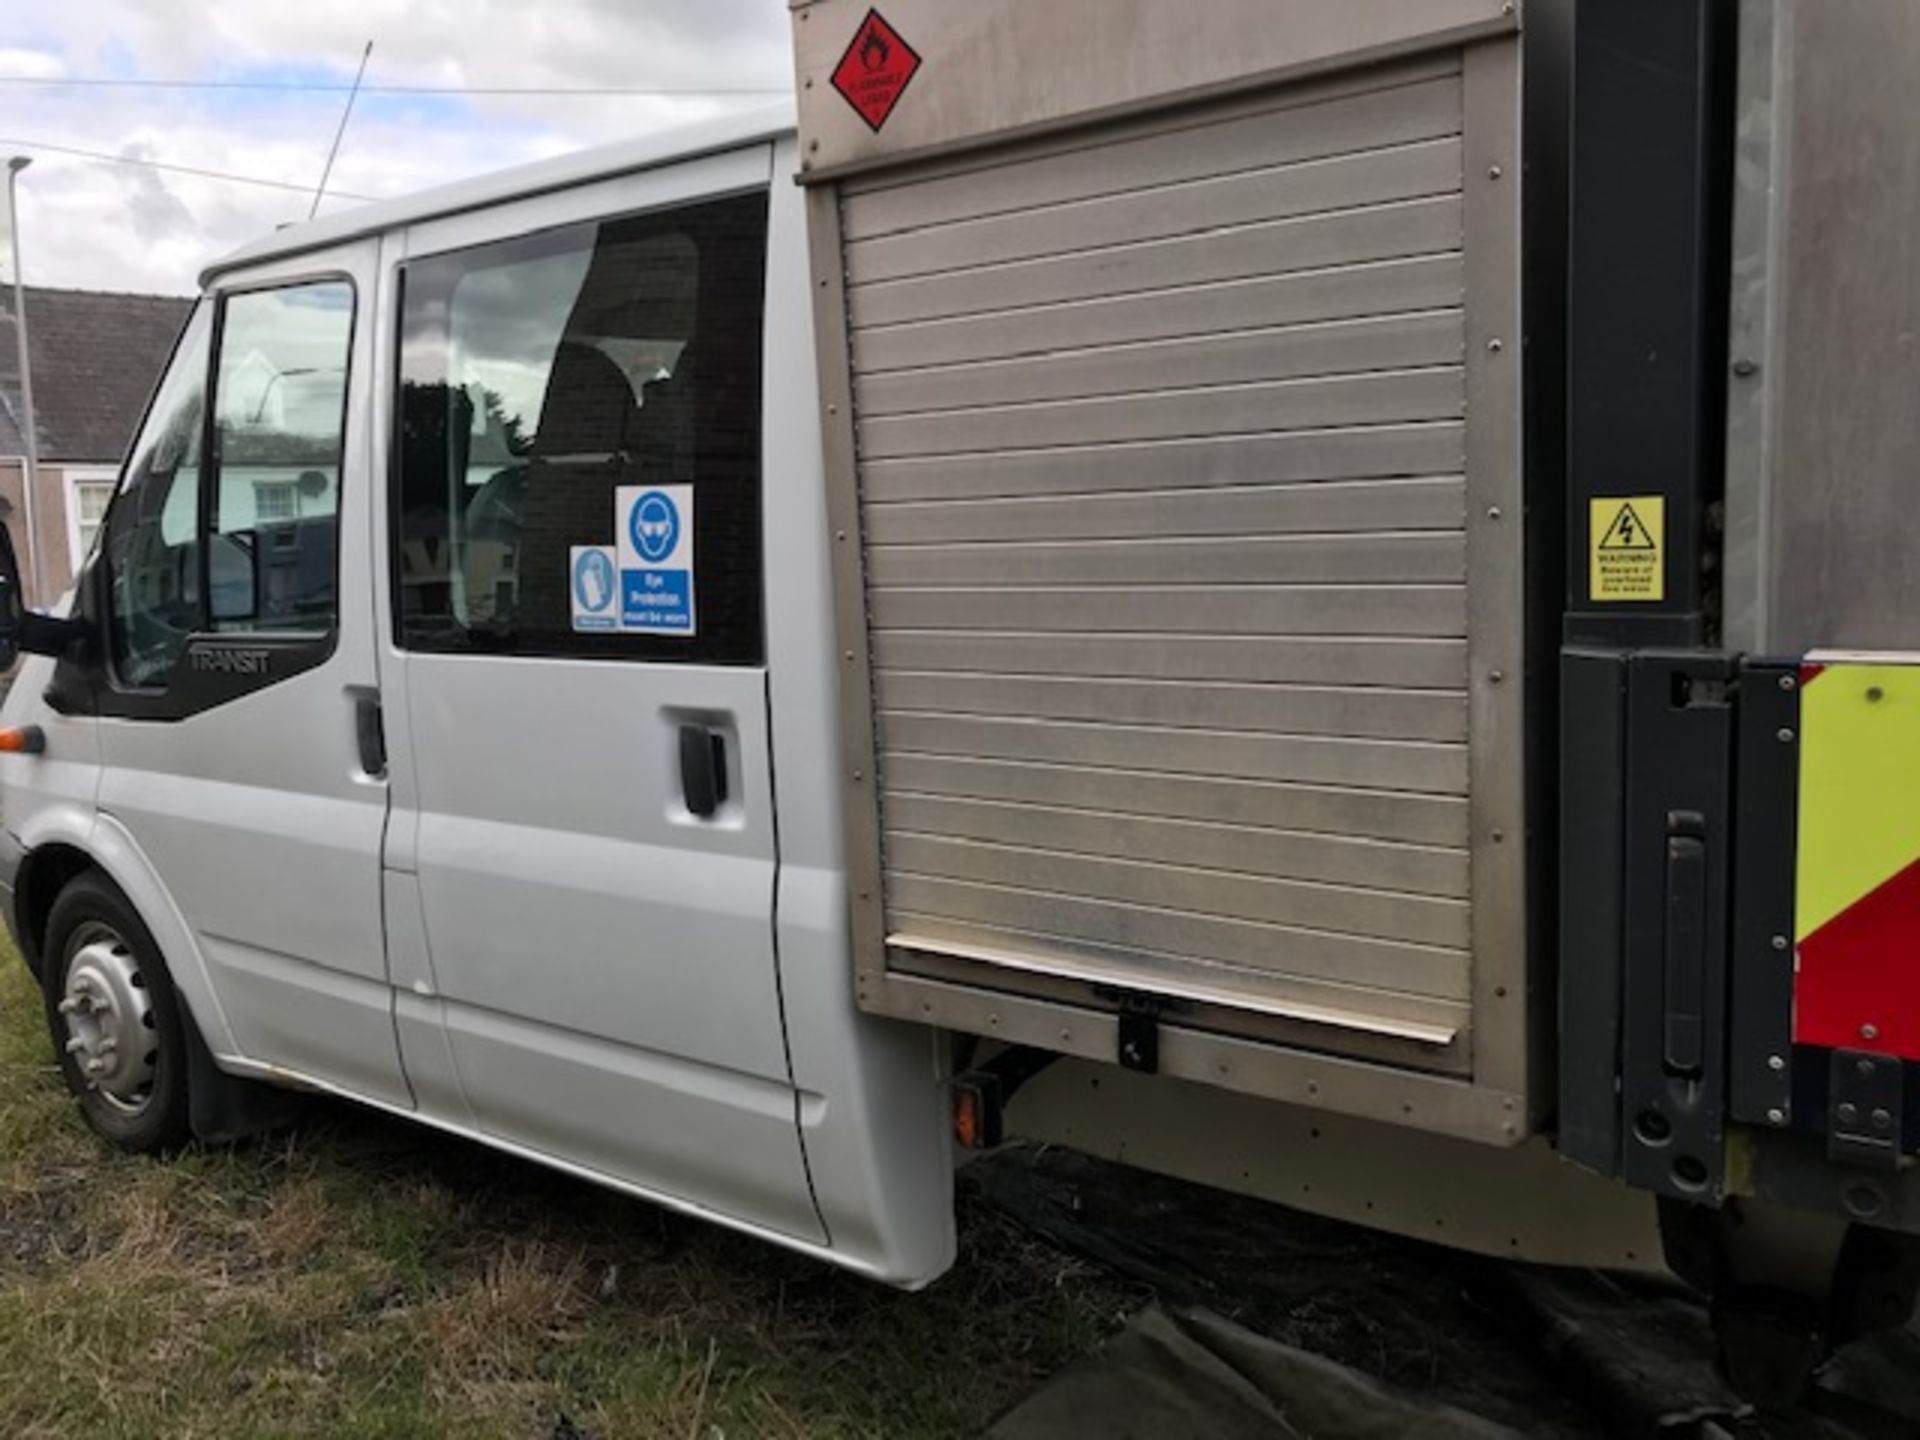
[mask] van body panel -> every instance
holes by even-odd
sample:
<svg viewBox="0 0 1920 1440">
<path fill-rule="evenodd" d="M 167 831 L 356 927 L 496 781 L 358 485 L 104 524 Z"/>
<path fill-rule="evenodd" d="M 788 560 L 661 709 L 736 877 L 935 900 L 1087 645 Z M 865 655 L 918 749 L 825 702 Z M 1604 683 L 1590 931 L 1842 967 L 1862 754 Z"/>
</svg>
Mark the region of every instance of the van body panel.
<svg viewBox="0 0 1920 1440">
<path fill-rule="evenodd" d="M 830 552 L 835 542 L 825 500 L 804 192 L 782 178 L 772 189 L 765 388 L 767 534 L 781 538 L 767 547 L 767 592 L 780 598 L 767 612 L 773 771 L 780 856 L 774 927 L 794 1084 L 806 1098 L 801 1123 L 817 1203 L 838 1253 L 860 1257 L 878 1277 L 900 1284 L 922 1284 L 951 1265 L 956 1245 L 944 1075 L 946 1044 L 936 1030 L 864 1016 L 855 1005 L 846 864 L 843 773 L 835 762 L 839 734 L 841 661 L 833 641 Z M 789 137 L 775 150 L 775 175 L 790 176 L 798 169 L 797 144 Z"/>
<path fill-rule="evenodd" d="M 216 294 L 238 296 L 330 275 L 353 281 L 354 311 L 338 482 L 336 612 L 323 654 L 309 646 L 298 670 L 148 706 L 61 719 L 42 700 L 48 665 L 31 661 L 7 717 L 49 725 L 49 755 L 0 757 L 9 816 L 24 851 L 55 840 L 94 855 L 146 918 L 219 1065 L 231 1072 L 353 1097 L 905 1286 L 926 1283 L 950 1265 L 955 1249 L 941 1045 L 932 1031 L 865 1016 L 854 1006 L 839 775 L 831 762 L 838 721 L 805 217 L 795 142 L 756 128 L 732 149 L 639 168 L 557 166 L 560 181 L 392 210 L 391 222 L 281 236 L 214 272 Z M 751 613 L 759 637 L 711 662 L 669 640 L 626 650 L 550 636 L 532 649 L 423 643 L 404 619 L 423 603 L 419 515 L 403 511 L 403 470 L 418 462 L 420 395 L 408 393 L 407 285 L 417 266 L 452 275 L 470 256 L 558 254 L 572 229 L 598 238 L 557 314 L 603 355 L 681 333 L 654 373 L 625 369 L 644 423 L 711 425 L 710 410 L 675 408 L 674 371 L 714 372 L 729 306 L 700 304 L 705 330 L 667 332 L 674 247 L 612 274 L 601 244 L 756 196 L 762 205 L 762 272 L 720 271 L 721 290 L 751 282 L 762 317 L 755 424 L 758 570 L 741 573 L 737 539 L 698 575 L 703 642 Z M 646 461 L 645 428 L 604 454 L 541 455 L 537 417 L 587 409 L 551 348 L 516 399 L 532 421 L 494 461 L 469 455 L 465 484 L 449 480 L 448 527 L 492 477 L 522 497 L 554 476 Z M 534 525 L 537 498 L 506 507 L 525 543 L 487 535 L 453 588 L 512 620 L 557 536 Z M 203 621 L 173 655 L 181 670 L 198 668 L 194 647 L 221 646 L 222 560 L 195 595 L 190 551 L 157 586 Z M 216 301 L 203 361 L 216 415 L 231 366 L 257 371 L 263 393 L 236 427 L 279 414 L 287 364 L 226 353 Z M 724 791 L 710 814 L 692 803 L 683 742 L 689 727 L 711 737 Z M 128 605 L 125 542 L 90 594 L 99 616 Z M 199 423 L 216 448 L 237 434 L 231 416 Z M 272 526 L 263 509 L 243 547 L 266 554 Z M 571 546 L 612 542 L 613 515 L 597 534 L 567 532 Z M 110 683 L 96 658 L 69 693 Z M 588 525 L 572 501 L 539 523 Z M 198 482 L 204 510 L 222 504 L 217 480 Z"/>
<path fill-rule="evenodd" d="M 416 876 L 388 869 L 383 872 L 384 905 L 387 924 L 389 962 L 393 975 L 394 1028 L 407 1078 L 420 1112 L 469 1133 L 479 1126 L 460 1083 L 446 1029 L 443 1003 L 433 996 L 430 956 Z"/>
<path fill-rule="evenodd" d="M 419 539 L 420 517 L 403 497 L 387 505 L 381 658 L 395 786 L 394 864 L 417 890 L 428 971 L 408 987 L 436 1000 L 458 1091 L 479 1131 L 819 1244 L 826 1239 L 809 1190 L 783 1031 L 772 922 L 777 864 L 765 664 L 689 664 L 678 642 L 601 645 L 543 633 L 547 653 L 461 653 L 409 638 L 406 607 L 433 604 L 510 627 L 549 623 L 538 566 L 564 567 L 572 545 L 614 543 L 615 505 L 560 498 L 562 488 L 603 493 L 607 464 L 631 479 L 669 450 L 686 379 L 643 377 L 618 439 L 611 410 L 581 414 L 563 369 L 571 339 L 547 341 L 545 372 L 488 402 L 524 420 L 531 449 L 489 458 L 471 441 L 467 484 L 443 504 L 473 512 L 490 486 L 522 486 L 497 551 L 482 554 L 469 514 L 447 510 L 445 539 Z M 463 303 L 474 324 L 556 324 L 616 355 L 630 330 L 701 324 L 681 334 L 695 358 L 716 354 L 706 312 L 643 261 L 630 282 L 606 222 L 655 216 L 663 230 L 714 198 L 767 192 L 770 151 L 758 146 L 422 223 L 392 245 L 444 347 L 418 363 L 444 362 L 449 386 L 501 373 L 501 361 L 461 351 Z M 679 745 L 685 727 L 704 730 L 720 749 L 727 793 L 712 815 L 695 814 L 685 793 Z M 445 572 L 456 595 L 423 600 L 434 545 L 466 546 Z M 694 576 L 696 622 L 730 603 L 703 571 Z M 425 300 L 429 263 L 459 275 L 443 298 Z M 519 257 L 579 253 L 578 270 Z M 387 468 L 391 487 L 415 459 L 393 455 Z M 677 251 L 632 241 L 669 268 Z M 699 297 L 714 283 L 699 258 Z M 499 340 L 475 329 L 470 347 Z M 413 421 L 390 418 L 389 439 Z"/>
<path fill-rule="evenodd" d="M 453 1007 L 490 1011 L 644 1051 L 685 1056 L 742 1075 L 787 1083 L 770 933 L 774 863 L 763 677 L 756 673 L 676 667 L 667 673 L 587 662 L 411 655 L 408 720 L 423 807 L 415 862 L 438 994 Z M 727 718 L 738 790 L 718 824 L 695 820 L 681 802 L 675 745 L 679 718 L 688 713 Z"/>
<path fill-rule="evenodd" d="M 763 144 L 609 177 L 590 185 L 525 193 L 502 198 L 498 203 L 464 213 L 443 216 L 428 214 L 393 234 L 408 261 L 614 216 L 635 214 L 719 196 L 766 189 L 773 181 L 771 145 Z"/>
<path fill-rule="evenodd" d="M 460 1085 L 480 1130 L 797 1235 L 824 1240 L 808 1191 L 783 1040 L 771 924 L 775 872 L 763 675 L 756 672 L 609 665 L 597 662 L 409 655 L 409 726 L 423 806 L 415 862 L 436 991 Z M 674 742 L 682 716 L 725 726 L 739 791 L 721 825 L 694 819 L 680 801 Z"/>
<path fill-rule="evenodd" d="M 375 687 L 369 541 L 375 490 L 371 429 L 364 405 L 346 403 L 338 453 L 330 647 L 318 663 L 228 701 L 171 720 L 126 714 L 97 721 L 103 768 L 99 807 L 124 825 L 190 927 L 240 1052 L 401 1105 L 411 1105 L 393 1036 L 380 893 L 380 850 L 387 809 L 385 780 L 364 770 L 355 742 L 355 695 Z M 362 240 L 229 279 L 224 289 L 233 297 L 263 295 L 309 284 L 351 283 L 353 314 L 344 355 L 324 357 L 336 370 L 344 359 L 346 396 L 364 393 L 379 365 L 368 318 L 382 303 L 375 244 Z M 231 456 L 221 462 L 218 495 L 202 492 L 223 526 L 243 523 L 232 514 L 250 483 L 255 504 L 265 501 L 243 462 L 246 419 L 283 416 L 284 431 L 299 423 L 299 375 L 250 380 L 244 333 L 236 326 L 234 345 L 220 347 L 221 385 L 214 399 Z M 254 631 L 221 630 L 218 654 L 255 664 Z M 174 667 L 171 692 L 209 655 L 216 634 L 201 634 Z M 263 517 L 251 523 L 257 573 L 272 563 L 270 529 Z M 262 616 L 262 636 L 284 622 Z M 255 573 L 254 587 L 269 585 L 271 574 Z"/>
<path fill-rule="evenodd" d="M 31 943 L 21 932 L 15 897 L 21 870 L 31 852 L 52 844 L 85 851 L 96 819 L 95 805 L 100 773 L 96 727 L 90 717 L 68 717 L 55 713 L 42 697 L 54 669 L 50 657 L 25 656 L 3 700 L 6 724 L 39 724 L 49 747 L 39 755 L 0 752 L 0 793 L 6 797 L 0 825 L 8 842 L 0 873 L 0 899 L 16 939 L 26 946 Z"/>
<path fill-rule="evenodd" d="M 131 902 L 166 957 L 168 973 L 211 1052 L 223 1062 L 240 1058 L 240 1046 L 227 1015 L 225 997 L 217 986 L 192 928 L 174 900 L 166 884 L 123 823 L 111 815 L 98 814 L 80 839 L 66 841 L 83 850 Z"/>
<path fill-rule="evenodd" d="M 776 1246 L 873 1279 L 908 1288 L 919 1288 L 937 1275 L 900 1276 L 882 1272 L 870 1256 L 771 1228 L 737 1213 L 705 1206 L 693 1198 L 670 1191 L 651 1188 L 626 1177 L 602 1171 L 555 1154 L 548 1148 L 523 1145 L 501 1137 L 482 1134 L 423 1110 L 409 1110 L 265 1064 L 234 1057 L 216 1057 L 222 1069 L 237 1076 L 280 1085 L 294 1085 L 330 1094 L 485 1145 L 498 1152 L 657 1205 L 675 1213 L 710 1222 Z"/>
<path fill-rule="evenodd" d="M 823 1244 L 828 1238 L 812 1203 L 795 1115 L 797 1096 L 783 1081 L 763 1080 L 662 1053 L 564 1031 L 537 1022 L 451 1003 L 442 1010 L 452 1053 L 483 1133 L 542 1151 L 654 1191 L 670 1193 L 788 1236 Z"/>
<path fill-rule="evenodd" d="M 0 753 L 0 785 L 8 798 L 1 824 L 29 850 L 57 840 L 76 843 L 90 825 L 100 779 L 99 740 L 91 717 L 59 715 L 41 698 L 53 674 L 54 662 L 45 656 L 24 656 L 5 699 L 9 723 L 40 724 L 49 742 L 43 754 Z"/>
</svg>

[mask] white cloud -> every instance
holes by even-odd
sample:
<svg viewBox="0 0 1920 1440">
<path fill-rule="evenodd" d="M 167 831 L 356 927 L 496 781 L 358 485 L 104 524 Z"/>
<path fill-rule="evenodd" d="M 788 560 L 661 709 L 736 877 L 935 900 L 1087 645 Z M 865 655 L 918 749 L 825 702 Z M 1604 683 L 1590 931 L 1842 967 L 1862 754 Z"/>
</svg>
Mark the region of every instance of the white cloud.
<svg viewBox="0 0 1920 1440">
<path fill-rule="evenodd" d="M 0 76 L 42 78 L 54 78 L 66 74 L 65 67 L 59 56 L 40 51 L 0 47 Z"/>
<path fill-rule="evenodd" d="M 786 0 L 275 0 L 70 0 L 42 7 L 0 47 L 0 76 L 119 76 L 155 79 L 255 79 L 347 82 L 369 37 L 375 42 L 368 84 L 444 86 L 698 88 L 780 87 L 788 82 Z M 288 221 L 306 217 L 311 195 L 0 145 L 37 154 L 20 181 L 23 262 L 29 283 L 186 293 L 207 261 Z M 331 91 L 277 92 L 0 84 L 0 136 L 252 176 L 306 188 L 317 181 L 346 96 Z M 764 101 L 716 96 L 408 96 L 363 94 L 329 183 L 328 212 L 350 202 L 339 194 L 383 197 Z"/>
</svg>

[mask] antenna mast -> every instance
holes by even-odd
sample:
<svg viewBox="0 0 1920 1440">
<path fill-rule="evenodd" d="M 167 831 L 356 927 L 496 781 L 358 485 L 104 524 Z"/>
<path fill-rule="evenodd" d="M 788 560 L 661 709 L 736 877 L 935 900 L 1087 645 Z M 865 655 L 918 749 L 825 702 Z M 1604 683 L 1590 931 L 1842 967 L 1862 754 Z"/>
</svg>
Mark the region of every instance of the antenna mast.
<svg viewBox="0 0 1920 1440">
<path fill-rule="evenodd" d="M 367 68 L 374 42 L 370 38 L 366 43 L 356 76 L 350 91 L 310 208 L 309 219 L 314 218 L 324 193 Z"/>
</svg>

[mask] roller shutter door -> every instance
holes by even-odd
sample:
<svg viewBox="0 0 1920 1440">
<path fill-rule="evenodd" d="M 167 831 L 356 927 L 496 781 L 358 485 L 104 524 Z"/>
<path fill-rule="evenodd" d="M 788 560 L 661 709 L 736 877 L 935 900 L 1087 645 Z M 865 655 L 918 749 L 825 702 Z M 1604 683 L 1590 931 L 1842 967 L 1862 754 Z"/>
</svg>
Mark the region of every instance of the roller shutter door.
<svg viewBox="0 0 1920 1440">
<path fill-rule="evenodd" d="M 1467 285 L 1463 80 L 1455 55 L 1258 99 L 844 185 L 840 192 L 889 964 L 987 966 L 1013 988 L 1035 978 L 1173 995 L 1236 1014 L 1298 1022 L 1327 1049 L 1396 1045 L 1395 1058 L 1443 1071 L 1468 1069 L 1474 930 L 1470 784 Z"/>
</svg>

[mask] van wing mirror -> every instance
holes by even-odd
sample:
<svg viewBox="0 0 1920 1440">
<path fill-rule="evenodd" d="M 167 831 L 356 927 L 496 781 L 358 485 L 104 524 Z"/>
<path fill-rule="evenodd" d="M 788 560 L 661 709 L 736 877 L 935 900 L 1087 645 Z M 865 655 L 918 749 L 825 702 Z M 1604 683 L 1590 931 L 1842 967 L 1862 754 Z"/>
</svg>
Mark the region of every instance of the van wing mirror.
<svg viewBox="0 0 1920 1440">
<path fill-rule="evenodd" d="M 48 616 L 28 610 L 25 603 L 24 587 L 10 529 L 0 523 L 0 671 L 11 667 L 22 651 L 57 656 L 64 654 L 89 632 L 83 621 Z"/>
<path fill-rule="evenodd" d="M 21 580 L 10 528 L 0 523 L 0 669 L 10 668 L 17 657 L 26 614 Z"/>
</svg>

